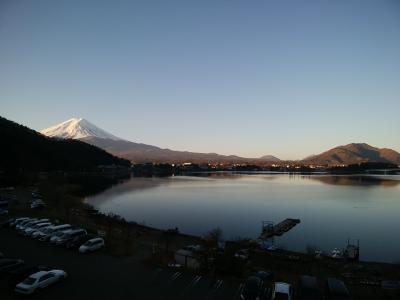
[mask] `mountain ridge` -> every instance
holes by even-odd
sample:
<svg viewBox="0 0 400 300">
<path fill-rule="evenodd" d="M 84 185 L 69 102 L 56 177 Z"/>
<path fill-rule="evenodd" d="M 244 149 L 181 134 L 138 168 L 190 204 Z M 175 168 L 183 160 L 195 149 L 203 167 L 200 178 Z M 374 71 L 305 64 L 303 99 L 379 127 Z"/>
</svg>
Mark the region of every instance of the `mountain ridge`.
<svg viewBox="0 0 400 300">
<path fill-rule="evenodd" d="M 100 148 L 112 154 L 129 160 L 134 163 L 145 163 L 149 162 L 158 163 L 183 163 L 187 162 L 198 163 L 237 163 L 250 164 L 280 162 L 280 159 L 272 155 L 265 155 L 258 158 L 247 158 L 234 155 L 223 155 L 215 153 L 203 153 L 165 149 L 156 146 L 128 141 L 117 137 L 109 133 L 86 120 L 81 118 L 73 118 L 64 122 L 42 130 L 41 133 L 54 136 L 61 138 L 68 138 L 77 139 Z M 376 162 L 391 163 L 400 165 L 400 153 L 388 148 L 377 148 L 364 143 L 352 143 L 332 148 L 319 154 L 313 154 L 301 160 L 285 160 L 285 162 L 331 166 L 356 164 L 366 162 Z"/>
<path fill-rule="evenodd" d="M 400 153 L 388 148 L 377 148 L 365 143 L 350 143 L 350 144 L 338 146 L 321 153 L 302 160 L 305 163 L 311 164 L 326 165 L 345 165 L 369 162 L 376 162 L 400 164 Z"/>
<path fill-rule="evenodd" d="M 103 149 L 112 154 L 129 160 L 134 163 L 144 163 L 148 162 L 163 163 L 182 163 L 186 162 L 201 163 L 251 163 L 257 161 L 279 161 L 279 158 L 271 155 L 267 155 L 260 158 L 246 158 L 234 155 L 223 155 L 215 153 L 202 153 L 187 151 L 181 151 L 161 148 L 156 146 L 128 141 L 117 137 L 109 133 L 86 120 L 81 118 L 74 118 L 42 130 L 40 132 L 45 135 L 54 137 L 76 139 L 80 140 Z M 91 125 L 89 129 L 85 128 L 87 124 Z"/>
</svg>

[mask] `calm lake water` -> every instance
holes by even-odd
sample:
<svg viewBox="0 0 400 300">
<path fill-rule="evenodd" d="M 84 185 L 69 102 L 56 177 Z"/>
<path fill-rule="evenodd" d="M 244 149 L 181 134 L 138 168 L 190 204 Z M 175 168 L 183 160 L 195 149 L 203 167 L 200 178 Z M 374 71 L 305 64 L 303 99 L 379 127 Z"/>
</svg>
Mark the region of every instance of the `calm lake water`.
<svg viewBox="0 0 400 300">
<path fill-rule="evenodd" d="M 97 195 L 87 198 L 87 202 L 104 212 L 112 212 L 122 216 L 128 220 L 163 229 L 178 227 L 181 232 L 200 235 L 216 227 L 222 228 L 224 239 L 240 237 L 258 237 L 261 231 L 261 222 L 265 220 L 279 222 L 286 218 L 300 218 L 301 223 L 275 241 L 287 249 L 305 252 L 307 246 L 317 246 L 327 252 L 336 247 L 344 247 L 348 238 L 360 240 L 361 260 L 400 262 L 400 241 L 399 237 L 400 221 L 400 176 L 347 176 L 268 174 L 238 174 L 220 173 L 207 176 L 179 176 L 163 178 L 132 178 Z"/>
</svg>

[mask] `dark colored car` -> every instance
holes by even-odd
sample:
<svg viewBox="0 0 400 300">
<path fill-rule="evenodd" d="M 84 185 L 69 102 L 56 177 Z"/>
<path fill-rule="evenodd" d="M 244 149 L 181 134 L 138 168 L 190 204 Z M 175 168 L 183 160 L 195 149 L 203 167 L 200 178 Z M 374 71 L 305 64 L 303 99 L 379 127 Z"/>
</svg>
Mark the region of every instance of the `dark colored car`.
<svg viewBox="0 0 400 300">
<path fill-rule="evenodd" d="M 254 300 L 259 299 L 261 292 L 262 285 L 262 281 L 259 277 L 253 276 L 251 276 L 246 280 L 245 285 L 241 294 L 241 299 L 246 300 Z"/>
<path fill-rule="evenodd" d="M 87 231 L 83 229 L 76 229 L 66 233 L 60 237 L 59 238 L 55 243 L 57 245 L 65 245 L 70 241 L 71 241 L 76 238 L 82 236 L 87 236 Z"/>
<path fill-rule="evenodd" d="M 322 296 L 319 288 L 318 287 L 316 278 L 312 276 L 307 276 L 305 275 L 300 277 L 299 284 L 299 288 L 298 292 L 299 298 L 301 300 L 321 300 Z"/>
<path fill-rule="evenodd" d="M 325 292 L 325 296 L 327 300 L 351 300 L 352 298 L 347 288 L 344 283 L 340 280 L 335 278 L 328 278 L 326 284 Z"/>
<path fill-rule="evenodd" d="M 90 234 L 86 235 L 78 236 L 71 240 L 66 243 L 66 248 L 71 249 L 77 248 L 79 247 L 87 241 L 91 239 L 96 237 L 96 236 L 92 234 Z"/>
<path fill-rule="evenodd" d="M 10 287 L 14 287 L 19 283 L 23 281 L 32 274 L 33 274 L 40 271 L 47 271 L 50 269 L 44 266 L 31 266 L 27 265 L 11 271 L 9 272 L 9 276 L 8 283 Z"/>
<path fill-rule="evenodd" d="M 20 259 L 2 258 L 4 259 L 0 259 L 0 273 L 4 273 L 12 270 L 24 265 L 24 261 Z"/>
</svg>

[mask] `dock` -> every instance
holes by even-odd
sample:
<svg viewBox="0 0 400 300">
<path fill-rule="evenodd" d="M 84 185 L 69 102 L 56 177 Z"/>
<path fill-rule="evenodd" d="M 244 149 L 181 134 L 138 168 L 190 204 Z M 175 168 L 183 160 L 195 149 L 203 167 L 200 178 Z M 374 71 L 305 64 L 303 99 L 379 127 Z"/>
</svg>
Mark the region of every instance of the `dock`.
<svg viewBox="0 0 400 300">
<path fill-rule="evenodd" d="M 295 226 L 300 223 L 300 219 L 298 219 L 288 218 L 275 225 L 274 224 L 273 222 L 267 221 L 263 221 L 262 226 L 262 231 L 260 237 L 260 239 L 265 239 L 263 240 L 276 236 L 280 236 L 292 229 Z"/>
</svg>

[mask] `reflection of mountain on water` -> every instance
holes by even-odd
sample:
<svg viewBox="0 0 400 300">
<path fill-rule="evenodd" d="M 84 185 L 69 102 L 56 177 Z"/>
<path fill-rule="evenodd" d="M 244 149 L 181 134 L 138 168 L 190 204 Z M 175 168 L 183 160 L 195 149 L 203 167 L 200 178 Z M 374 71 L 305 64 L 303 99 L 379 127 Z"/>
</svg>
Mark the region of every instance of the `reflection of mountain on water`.
<svg viewBox="0 0 400 300">
<path fill-rule="evenodd" d="M 264 180 L 274 180 L 278 178 L 277 173 L 252 171 L 246 171 L 241 172 L 233 171 L 222 171 L 220 172 L 208 172 L 190 173 L 189 176 L 196 177 L 208 178 L 217 179 L 237 179 L 248 178 L 250 174 L 251 175 L 258 176 L 256 177 L 261 178 Z M 180 176 L 180 177 L 184 177 L 187 175 L 182 175 L 184 176 Z"/>
<path fill-rule="evenodd" d="M 334 175 L 330 176 L 310 176 L 309 179 L 317 180 L 323 183 L 328 184 L 334 185 L 353 186 L 366 186 L 364 187 L 373 186 L 394 187 L 400 184 L 400 180 L 397 180 L 393 178 L 388 177 L 382 178 L 370 176 L 337 176 Z"/>
<path fill-rule="evenodd" d="M 137 177 L 132 177 L 124 181 L 119 182 L 119 184 L 116 184 L 108 187 L 105 191 L 101 192 L 102 196 L 103 194 L 109 196 L 115 194 L 116 194 L 120 195 L 125 193 L 129 193 L 136 190 L 138 191 L 141 190 L 153 188 L 162 185 L 160 184 L 165 184 L 165 181 L 159 178 Z"/>
<path fill-rule="evenodd" d="M 92 199 L 90 197 L 85 200 L 92 202 L 95 197 L 96 201 L 100 199 L 107 199 L 111 196 L 116 195 L 120 196 L 121 195 L 128 194 L 134 191 L 138 191 L 156 188 L 160 186 L 165 185 L 181 183 L 189 183 L 195 179 L 189 176 L 176 176 L 174 177 L 130 177 L 124 180 L 120 180 L 120 181 L 108 186 L 96 193 Z M 97 205 L 100 203 L 96 203 Z"/>
</svg>

